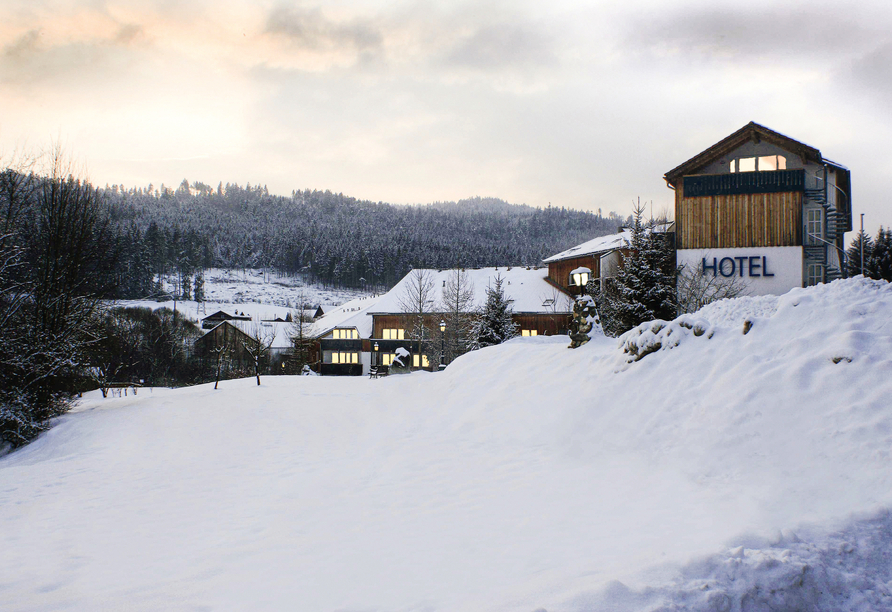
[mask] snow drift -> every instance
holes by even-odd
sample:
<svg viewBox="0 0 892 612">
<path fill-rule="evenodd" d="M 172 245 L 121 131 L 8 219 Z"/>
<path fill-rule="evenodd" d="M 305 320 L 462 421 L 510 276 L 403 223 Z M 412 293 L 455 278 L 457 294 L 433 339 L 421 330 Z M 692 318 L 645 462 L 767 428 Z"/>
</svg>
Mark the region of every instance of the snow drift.
<svg viewBox="0 0 892 612">
<path fill-rule="evenodd" d="M 249 380 L 173 391 L 159 390 L 126 399 L 88 400 L 30 446 L 0 460 L 0 599 L 9 610 L 123 609 L 212 610 L 756 610 L 765 609 L 878 610 L 892 607 L 892 470 L 892 291 L 889 284 L 857 278 L 774 297 L 744 298 L 712 304 L 687 320 L 644 325 L 618 340 L 599 337 L 573 351 L 565 338 L 523 338 L 462 357 L 442 373 L 395 376 L 380 380 L 313 377 L 266 377 L 259 389 Z M 645 356 L 629 360 L 628 343 L 649 347 Z"/>
</svg>

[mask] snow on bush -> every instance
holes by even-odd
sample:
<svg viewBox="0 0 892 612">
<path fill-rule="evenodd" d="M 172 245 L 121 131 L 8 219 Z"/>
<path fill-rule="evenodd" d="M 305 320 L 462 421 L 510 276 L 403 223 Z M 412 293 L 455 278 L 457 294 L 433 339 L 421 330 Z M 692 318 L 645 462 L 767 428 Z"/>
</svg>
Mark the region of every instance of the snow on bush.
<svg viewBox="0 0 892 612">
<path fill-rule="evenodd" d="M 644 323 L 620 336 L 619 341 L 625 363 L 631 363 L 639 360 L 647 355 L 660 350 L 666 350 L 677 347 L 687 336 L 712 338 L 714 331 L 713 327 L 706 321 L 690 315 L 683 315 L 669 322 L 658 320 Z"/>
</svg>

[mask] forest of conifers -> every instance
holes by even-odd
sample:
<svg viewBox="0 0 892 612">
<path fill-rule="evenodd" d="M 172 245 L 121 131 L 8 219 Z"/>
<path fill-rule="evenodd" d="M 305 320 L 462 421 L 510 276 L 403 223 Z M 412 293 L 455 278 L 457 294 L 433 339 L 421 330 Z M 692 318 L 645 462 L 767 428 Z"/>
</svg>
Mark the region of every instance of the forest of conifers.
<svg viewBox="0 0 892 612">
<path fill-rule="evenodd" d="M 159 273 L 177 273 L 187 276 L 205 267 L 264 267 L 286 274 L 303 274 L 309 280 L 331 286 L 382 288 L 392 286 L 412 268 L 478 267 L 500 265 L 534 265 L 550 255 L 597 236 L 614 232 L 625 220 L 610 212 L 608 216 L 556 207 L 536 208 L 489 198 L 475 198 L 454 202 L 407 206 L 365 201 L 327 191 L 296 191 L 289 197 L 270 195 L 266 188 L 228 184 L 215 187 L 185 181 L 175 190 L 166 187 L 122 190 L 116 186 L 102 189 L 121 247 L 117 273 L 118 297 L 141 297 L 149 292 L 152 276 Z"/>
</svg>

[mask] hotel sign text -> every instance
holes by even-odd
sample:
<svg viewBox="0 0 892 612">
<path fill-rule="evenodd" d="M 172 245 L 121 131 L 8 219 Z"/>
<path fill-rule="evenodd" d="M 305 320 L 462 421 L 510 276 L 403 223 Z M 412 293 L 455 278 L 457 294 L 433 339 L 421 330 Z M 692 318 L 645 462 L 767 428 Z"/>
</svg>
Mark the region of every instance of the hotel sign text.
<svg viewBox="0 0 892 612">
<path fill-rule="evenodd" d="M 727 278 L 735 276 L 744 277 L 774 277 L 774 273 L 769 271 L 766 256 L 758 255 L 754 256 L 729 256 L 721 258 L 713 257 L 710 263 L 707 257 L 702 257 L 702 272 L 705 276 L 709 270 L 713 277 L 720 275 Z"/>
</svg>

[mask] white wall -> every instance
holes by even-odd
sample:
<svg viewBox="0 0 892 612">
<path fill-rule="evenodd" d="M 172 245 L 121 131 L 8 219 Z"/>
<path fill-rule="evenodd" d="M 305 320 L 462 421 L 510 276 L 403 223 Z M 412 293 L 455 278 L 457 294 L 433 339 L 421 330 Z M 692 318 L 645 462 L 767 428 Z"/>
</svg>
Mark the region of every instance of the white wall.
<svg viewBox="0 0 892 612">
<path fill-rule="evenodd" d="M 722 278 L 735 278 L 746 285 L 745 295 L 780 295 L 795 287 L 801 287 L 803 283 L 803 251 L 801 247 L 767 247 L 761 248 L 691 249 L 677 250 L 677 265 L 684 265 L 686 270 L 700 270 L 705 258 L 707 267 L 705 274 L 713 275 L 712 265 L 716 266 L 715 274 Z"/>
</svg>

